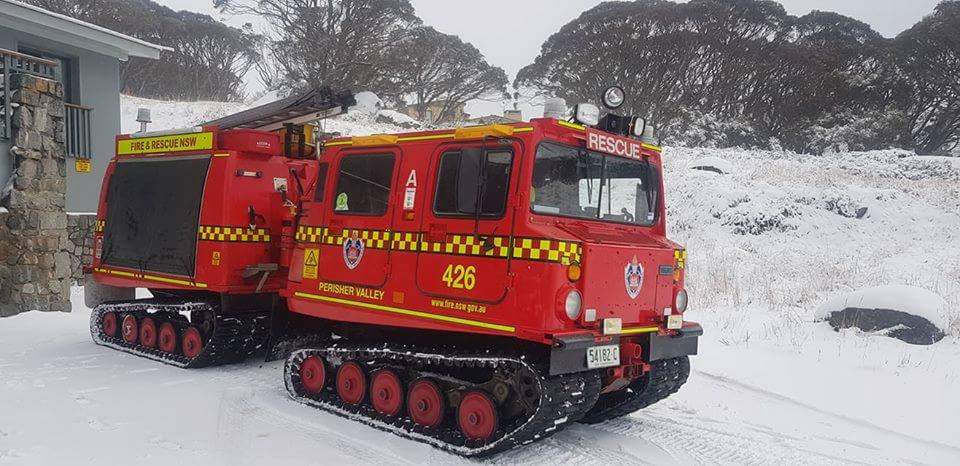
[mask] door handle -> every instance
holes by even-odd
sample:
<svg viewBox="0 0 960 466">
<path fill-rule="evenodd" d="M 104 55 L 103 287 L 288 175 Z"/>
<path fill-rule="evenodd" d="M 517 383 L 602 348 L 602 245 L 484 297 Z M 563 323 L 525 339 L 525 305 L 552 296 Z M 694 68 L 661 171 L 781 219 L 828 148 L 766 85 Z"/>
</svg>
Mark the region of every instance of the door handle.
<svg viewBox="0 0 960 466">
<path fill-rule="evenodd" d="M 328 229 L 329 234 L 333 236 L 341 235 L 343 231 L 343 222 L 339 220 L 331 220 Z"/>
</svg>

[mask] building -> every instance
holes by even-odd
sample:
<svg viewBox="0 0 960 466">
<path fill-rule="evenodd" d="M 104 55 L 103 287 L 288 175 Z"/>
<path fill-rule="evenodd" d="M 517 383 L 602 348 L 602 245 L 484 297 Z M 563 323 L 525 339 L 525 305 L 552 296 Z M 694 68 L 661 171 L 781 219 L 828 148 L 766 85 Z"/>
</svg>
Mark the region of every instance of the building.
<svg viewBox="0 0 960 466">
<path fill-rule="evenodd" d="M 469 119 L 470 115 L 465 112 L 466 104 L 459 104 L 450 112 L 446 115 L 441 115 L 445 103 L 440 101 L 427 104 L 424 114 L 420 116 L 418 105 L 414 104 L 401 107 L 398 111 L 427 125 L 449 125 L 459 123 Z"/>
<path fill-rule="evenodd" d="M 13 0 L 0 0 L 0 318 L 31 310 L 66 311 L 71 309 L 71 286 L 82 277 L 82 264 L 88 264 L 93 250 L 93 232 L 96 227 L 95 216 L 103 174 L 114 152 L 114 139 L 120 128 L 119 62 L 133 56 L 156 60 L 165 48 Z"/>
<path fill-rule="evenodd" d="M 522 112 L 521 110 L 512 109 L 504 110 L 503 116 L 495 115 L 489 115 L 466 120 L 466 123 L 473 125 L 504 124 L 508 124 L 523 121 Z"/>
<path fill-rule="evenodd" d="M 119 62 L 135 56 L 156 60 L 166 48 L 14 0 L 0 0 L 0 71 L 5 75 L 0 96 L 4 103 L 0 111 L 0 186 L 5 185 L 12 171 L 13 161 L 9 153 L 13 112 L 9 105 L 10 100 L 8 78 L 15 73 L 28 73 L 62 82 L 65 107 L 64 129 L 67 158 L 66 169 L 67 184 L 66 209 L 70 212 L 96 212 L 102 175 L 114 151 L 114 137 L 120 132 Z"/>
</svg>

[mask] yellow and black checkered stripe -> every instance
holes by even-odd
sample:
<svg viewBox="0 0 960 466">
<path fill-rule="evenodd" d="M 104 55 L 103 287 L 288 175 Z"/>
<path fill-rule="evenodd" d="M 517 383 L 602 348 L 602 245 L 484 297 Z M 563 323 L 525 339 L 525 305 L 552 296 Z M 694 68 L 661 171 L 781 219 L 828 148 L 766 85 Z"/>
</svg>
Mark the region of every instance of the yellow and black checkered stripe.
<svg viewBox="0 0 960 466">
<path fill-rule="evenodd" d="M 95 224 L 95 233 L 100 233 L 104 232 L 105 228 L 105 220 L 97 220 Z"/>
<path fill-rule="evenodd" d="M 442 242 L 428 241 L 426 234 L 418 232 L 400 232 L 344 229 L 340 234 L 329 234 L 329 228 L 301 226 L 296 235 L 297 242 L 342 245 L 345 239 L 355 236 L 364 240 L 365 247 L 376 249 L 388 249 L 396 251 L 423 252 L 478 257 L 509 258 L 560 263 L 566 265 L 581 262 L 582 248 L 580 243 L 541 238 L 514 238 L 512 244 L 509 237 L 497 236 L 479 238 L 475 235 L 451 234 Z"/>
<path fill-rule="evenodd" d="M 271 237 L 268 230 L 260 228 L 254 229 L 247 227 L 215 226 L 199 226 L 198 239 L 205 241 L 228 242 L 239 242 L 262 243 L 271 242 Z"/>
<path fill-rule="evenodd" d="M 351 238 L 355 236 L 363 240 L 366 248 L 379 249 L 388 249 L 390 246 L 390 237 L 391 233 L 387 231 L 371 230 L 343 229 L 341 233 L 337 234 L 332 234 L 329 228 L 323 227 L 312 227 L 300 226 L 295 237 L 298 242 L 314 243 L 318 243 L 326 245 L 342 245 L 347 238 Z"/>
</svg>

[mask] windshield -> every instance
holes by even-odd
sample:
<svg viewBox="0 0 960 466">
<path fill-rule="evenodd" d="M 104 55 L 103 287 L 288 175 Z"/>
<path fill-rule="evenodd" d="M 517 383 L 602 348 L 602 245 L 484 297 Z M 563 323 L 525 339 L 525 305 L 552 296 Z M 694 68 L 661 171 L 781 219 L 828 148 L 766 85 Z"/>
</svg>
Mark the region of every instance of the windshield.
<svg viewBox="0 0 960 466">
<path fill-rule="evenodd" d="M 532 182 L 531 209 L 537 213 L 649 226 L 655 223 L 659 196 L 659 174 L 655 166 L 646 160 L 636 160 L 598 153 L 554 143 L 542 143 L 537 152 Z"/>
</svg>

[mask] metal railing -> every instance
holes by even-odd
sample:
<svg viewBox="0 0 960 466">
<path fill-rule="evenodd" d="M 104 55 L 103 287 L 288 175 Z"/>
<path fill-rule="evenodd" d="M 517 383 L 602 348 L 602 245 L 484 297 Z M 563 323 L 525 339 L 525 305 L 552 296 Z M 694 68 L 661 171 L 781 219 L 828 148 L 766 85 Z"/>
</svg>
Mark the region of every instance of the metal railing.
<svg viewBox="0 0 960 466">
<path fill-rule="evenodd" d="M 34 75 L 49 79 L 56 79 L 56 62 L 3 49 L 0 49 L 0 87 L 0 135 L 0 140 L 9 139 L 12 135 L 12 120 L 13 106 L 11 100 L 12 93 L 11 84 L 12 74 L 21 73 Z"/>
<path fill-rule="evenodd" d="M 65 104 L 65 124 L 66 156 L 78 159 L 90 159 L 93 155 L 92 144 L 91 125 L 93 108 L 70 104 Z"/>
</svg>

